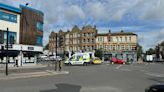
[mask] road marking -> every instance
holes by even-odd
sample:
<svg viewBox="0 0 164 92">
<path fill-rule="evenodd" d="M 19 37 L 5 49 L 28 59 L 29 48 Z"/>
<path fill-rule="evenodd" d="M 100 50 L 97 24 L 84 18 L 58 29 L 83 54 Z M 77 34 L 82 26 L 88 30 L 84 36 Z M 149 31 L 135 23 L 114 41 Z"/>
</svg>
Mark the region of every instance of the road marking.
<svg viewBox="0 0 164 92">
<path fill-rule="evenodd" d="M 104 87 L 100 86 L 89 86 L 87 87 L 82 87 L 80 91 L 81 92 L 122 92 L 122 90 L 120 88 L 108 86 L 102 86 Z"/>
<path fill-rule="evenodd" d="M 125 69 L 121 69 L 119 70 L 125 71 L 129 71 L 129 72 L 133 70 Z"/>
<path fill-rule="evenodd" d="M 120 65 L 115 68 L 115 69 L 119 69 L 122 65 Z"/>
<path fill-rule="evenodd" d="M 9 80 L 13 79 L 26 78 L 39 77 L 46 76 L 50 76 L 62 74 L 69 74 L 69 72 L 67 71 L 59 71 L 57 72 L 49 70 L 47 70 L 43 72 L 38 72 L 26 73 L 12 74 L 11 74 L 8 76 L 7 77 L 3 75 L 4 76 L 0 76 L 0 80 Z"/>
<path fill-rule="evenodd" d="M 163 74 L 151 73 L 144 73 L 144 74 L 155 77 L 164 77 L 164 75 Z"/>
<path fill-rule="evenodd" d="M 139 70 L 142 72 L 147 72 L 149 71 L 143 70 Z"/>
</svg>

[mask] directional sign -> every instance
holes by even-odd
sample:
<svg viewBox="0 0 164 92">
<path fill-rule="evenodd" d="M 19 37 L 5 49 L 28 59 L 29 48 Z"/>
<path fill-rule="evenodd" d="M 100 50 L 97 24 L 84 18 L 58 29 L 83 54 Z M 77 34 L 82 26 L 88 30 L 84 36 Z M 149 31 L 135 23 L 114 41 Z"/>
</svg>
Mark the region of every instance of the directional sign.
<svg viewBox="0 0 164 92">
<path fill-rule="evenodd" d="M 12 44 L 7 45 L 9 46 L 5 45 L 5 48 L 12 48 Z"/>
</svg>

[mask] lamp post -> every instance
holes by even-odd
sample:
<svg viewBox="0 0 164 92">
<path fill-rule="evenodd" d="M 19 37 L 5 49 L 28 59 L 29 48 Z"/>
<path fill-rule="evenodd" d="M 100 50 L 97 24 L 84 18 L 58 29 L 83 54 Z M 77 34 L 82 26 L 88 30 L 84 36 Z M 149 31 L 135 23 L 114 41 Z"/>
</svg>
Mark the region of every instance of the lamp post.
<svg viewBox="0 0 164 92">
<path fill-rule="evenodd" d="M 22 65 L 22 60 L 23 62 L 22 55 L 23 55 L 22 50 L 22 44 L 21 47 L 21 67 Z"/>
<path fill-rule="evenodd" d="M 7 37 L 6 50 L 7 54 L 6 61 L 6 77 L 8 74 L 8 60 L 9 62 L 8 57 L 8 37 L 9 29 L 7 27 Z"/>
</svg>

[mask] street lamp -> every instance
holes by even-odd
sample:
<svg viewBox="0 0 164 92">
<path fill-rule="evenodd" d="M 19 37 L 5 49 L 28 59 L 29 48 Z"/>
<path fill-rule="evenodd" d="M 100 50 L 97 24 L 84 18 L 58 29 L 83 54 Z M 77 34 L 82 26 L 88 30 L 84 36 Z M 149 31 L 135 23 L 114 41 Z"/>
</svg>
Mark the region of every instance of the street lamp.
<svg viewBox="0 0 164 92">
<path fill-rule="evenodd" d="M 8 74 L 8 60 L 9 62 L 8 55 L 8 41 L 9 29 L 7 27 L 7 37 L 6 50 L 7 54 L 6 61 L 6 77 Z"/>
</svg>

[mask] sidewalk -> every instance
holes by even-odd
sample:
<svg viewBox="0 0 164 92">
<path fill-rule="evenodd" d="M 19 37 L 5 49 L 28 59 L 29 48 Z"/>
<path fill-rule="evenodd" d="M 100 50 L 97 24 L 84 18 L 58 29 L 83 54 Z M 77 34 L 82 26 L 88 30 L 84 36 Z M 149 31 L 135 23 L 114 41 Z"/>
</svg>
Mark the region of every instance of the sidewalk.
<svg viewBox="0 0 164 92">
<path fill-rule="evenodd" d="M 61 74 L 67 74 L 70 72 L 66 71 L 54 71 L 53 67 L 48 67 L 45 65 L 34 65 L 36 66 L 31 66 L 15 67 L 9 67 L 8 72 L 8 76 L 5 75 L 5 67 L 1 68 L 0 69 L 0 80 L 7 80 L 11 79 L 26 78 L 34 77 L 49 76 Z"/>
<path fill-rule="evenodd" d="M 0 75 L 0 80 L 9 80 L 13 79 L 26 78 L 39 77 L 46 76 L 50 76 L 62 74 L 69 74 L 69 72 L 67 71 L 60 71 L 46 70 L 47 71 L 33 72 L 19 73 L 15 73 L 9 74 L 7 77 L 4 72 L 3 75 L 1 72 Z"/>
<path fill-rule="evenodd" d="M 43 68 L 48 66 L 46 65 L 34 64 L 36 65 L 25 65 L 17 67 L 11 66 L 9 66 L 9 69 L 13 70 L 14 69 L 25 69 L 38 68 Z M 6 65 L 4 63 L 3 65 L 1 64 L 0 70 L 5 70 Z"/>
</svg>

